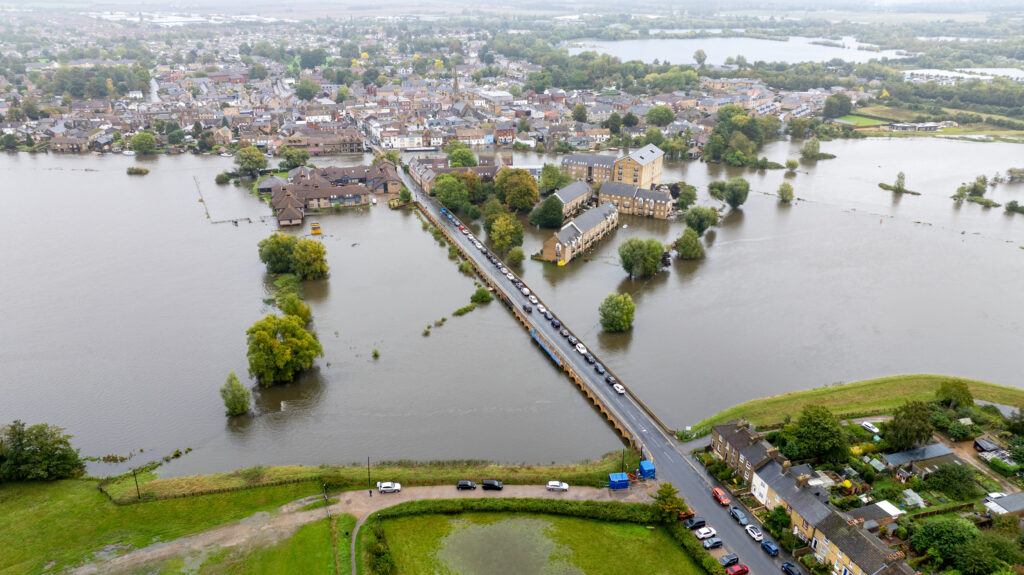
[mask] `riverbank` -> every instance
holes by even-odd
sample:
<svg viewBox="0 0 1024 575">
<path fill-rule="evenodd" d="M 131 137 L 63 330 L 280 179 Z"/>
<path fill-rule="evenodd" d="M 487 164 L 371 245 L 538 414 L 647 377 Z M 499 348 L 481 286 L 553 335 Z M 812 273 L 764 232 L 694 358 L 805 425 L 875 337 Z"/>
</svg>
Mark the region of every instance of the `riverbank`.
<svg viewBox="0 0 1024 575">
<path fill-rule="evenodd" d="M 700 422 L 691 428 L 689 436 L 694 437 L 709 433 L 711 426 L 738 419 L 746 419 L 755 425 L 766 426 L 781 423 L 787 415 L 794 417 L 807 405 L 820 405 L 828 408 L 841 418 L 855 417 L 887 413 L 909 400 L 933 400 L 936 391 L 943 382 L 958 380 L 966 382 L 974 398 L 1004 405 L 1017 407 L 1024 406 L 1024 390 L 976 380 L 931 374 L 914 374 L 910 375 L 893 376 L 823 387 L 752 400 L 725 410 Z"/>
</svg>

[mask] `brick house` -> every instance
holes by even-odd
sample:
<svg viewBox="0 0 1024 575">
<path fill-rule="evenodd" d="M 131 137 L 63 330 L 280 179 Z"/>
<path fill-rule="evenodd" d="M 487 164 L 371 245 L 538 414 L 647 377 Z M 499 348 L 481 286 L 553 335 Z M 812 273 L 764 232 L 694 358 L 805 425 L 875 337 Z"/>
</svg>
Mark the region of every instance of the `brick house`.
<svg viewBox="0 0 1024 575">
<path fill-rule="evenodd" d="M 586 203 L 593 193 L 589 185 L 581 181 L 575 181 L 553 193 L 562 203 L 563 220 L 579 211 Z"/>
<path fill-rule="evenodd" d="M 564 226 L 543 244 L 542 257 L 545 261 L 555 262 L 560 266 L 564 265 L 596 243 L 616 227 L 618 222 L 618 211 L 610 204 L 603 204 L 595 208 L 588 210 Z"/>
<path fill-rule="evenodd" d="M 598 199 L 599 203 L 611 202 L 623 214 L 647 216 L 659 219 L 667 219 L 672 210 L 673 204 L 671 196 L 668 192 L 641 188 L 634 185 L 611 182 L 605 182 L 600 186 Z"/>
</svg>

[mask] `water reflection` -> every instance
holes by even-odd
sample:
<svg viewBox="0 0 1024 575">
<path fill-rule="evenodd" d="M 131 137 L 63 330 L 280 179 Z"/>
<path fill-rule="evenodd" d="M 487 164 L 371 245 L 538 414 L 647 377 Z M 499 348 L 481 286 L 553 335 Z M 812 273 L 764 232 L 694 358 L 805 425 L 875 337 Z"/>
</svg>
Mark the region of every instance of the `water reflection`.
<svg viewBox="0 0 1024 575">
<path fill-rule="evenodd" d="M 327 382 L 318 365 L 302 373 L 292 383 L 274 385 L 268 388 L 256 388 L 253 392 L 253 402 L 256 413 L 261 416 L 271 413 L 286 411 L 295 409 L 305 411 L 312 409 L 325 393 L 327 388 Z"/>
</svg>

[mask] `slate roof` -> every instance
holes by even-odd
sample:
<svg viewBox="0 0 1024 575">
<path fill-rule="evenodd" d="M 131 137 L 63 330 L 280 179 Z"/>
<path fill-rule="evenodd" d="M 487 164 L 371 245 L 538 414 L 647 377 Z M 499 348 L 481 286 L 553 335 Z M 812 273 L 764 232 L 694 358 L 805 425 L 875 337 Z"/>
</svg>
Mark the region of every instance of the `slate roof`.
<svg viewBox="0 0 1024 575">
<path fill-rule="evenodd" d="M 995 500 L 995 504 L 1010 513 L 1016 513 L 1024 511 L 1024 492 L 1021 492 L 1001 497 Z"/>
<path fill-rule="evenodd" d="M 568 223 L 564 225 L 560 231 L 555 234 L 559 242 L 563 245 L 570 245 L 574 239 L 582 237 L 584 233 L 597 226 L 607 217 L 616 212 L 616 208 L 611 204 L 606 202 L 597 207 L 584 212 Z"/>
<path fill-rule="evenodd" d="M 637 192 L 637 187 L 632 185 L 614 182 L 603 182 L 598 192 L 601 194 L 613 195 L 622 197 L 633 198 Z"/>
<path fill-rule="evenodd" d="M 886 557 L 892 552 L 877 538 L 866 532 L 857 526 L 850 524 L 849 519 L 839 512 L 834 511 L 817 523 L 816 527 L 861 569 L 867 573 L 874 573 L 886 567 Z"/>
<path fill-rule="evenodd" d="M 611 169 L 614 165 L 616 158 L 612 156 L 604 154 L 573 154 L 562 157 L 562 165 L 569 165 L 601 167 Z"/>
<path fill-rule="evenodd" d="M 889 467 L 899 467 L 914 462 L 934 458 L 953 453 L 949 448 L 941 444 L 936 443 L 892 454 L 884 455 L 883 458 Z"/>
<path fill-rule="evenodd" d="M 793 467 L 786 474 L 781 474 L 781 465 L 777 462 L 771 461 L 758 473 L 777 495 L 791 507 L 807 522 L 815 525 L 826 518 L 832 512 L 825 503 L 828 499 L 828 491 L 822 488 L 802 487 L 797 485 L 797 478 L 803 475 L 811 475 L 813 471 L 810 466 L 804 465 Z"/>
<path fill-rule="evenodd" d="M 572 202 L 582 196 L 592 193 L 592 191 L 589 185 L 582 181 L 575 181 L 555 192 L 554 195 L 556 196 L 565 204 Z"/>
<path fill-rule="evenodd" d="M 665 155 L 664 152 L 659 148 L 652 144 L 648 144 L 641 148 L 633 151 L 628 156 L 642 165 L 645 165 Z"/>
</svg>

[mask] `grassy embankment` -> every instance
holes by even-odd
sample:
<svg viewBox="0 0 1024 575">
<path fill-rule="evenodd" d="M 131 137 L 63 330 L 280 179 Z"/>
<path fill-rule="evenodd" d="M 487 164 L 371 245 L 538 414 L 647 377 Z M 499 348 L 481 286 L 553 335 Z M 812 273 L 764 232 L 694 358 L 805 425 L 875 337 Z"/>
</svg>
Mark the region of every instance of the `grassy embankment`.
<svg viewBox="0 0 1024 575">
<path fill-rule="evenodd" d="M 473 513 L 460 515 L 428 515 L 393 518 L 382 522 L 400 574 L 432 573 L 460 569 L 473 572 L 475 567 L 485 569 L 498 565 L 523 572 L 546 572 L 546 569 L 573 566 L 590 575 L 631 573 L 696 575 L 703 572 L 661 527 L 650 529 L 642 525 L 547 515 L 521 514 Z M 366 547 L 373 537 L 361 537 L 361 553 L 367 553 Z"/>
<path fill-rule="evenodd" d="M 995 137 L 1007 137 L 1012 138 L 1024 136 L 1024 131 L 1015 130 L 986 123 L 980 123 L 950 128 L 946 128 L 936 132 L 912 132 L 896 133 L 876 131 L 867 131 L 867 135 L 882 135 L 896 137 L 911 137 L 945 135 L 989 135 Z M 896 122 L 915 122 L 919 116 L 931 117 L 926 111 L 911 110 L 881 105 L 874 105 L 856 108 L 857 115 Z M 1001 120 L 1006 120 L 1019 122 L 1019 119 L 996 114 L 980 113 L 967 111 L 969 113 Z M 942 107 L 944 113 L 953 114 L 966 111 Z"/>
<path fill-rule="evenodd" d="M 692 430 L 697 434 L 707 434 L 710 430 L 710 426 L 738 419 L 745 419 L 756 425 L 768 425 L 780 423 L 786 415 L 797 416 L 804 406 L 813 404 L 825 406 L 841 417 L 851 417 L 887 413 L 908 400 L 932 400 L 942 382 L 960 379 L 966 382 L 975 398 L 1005 405 L 1024 407 L 1024 390 L 975 380 L 928 374 L 915 374 L 880 378 L 789 393 L 750 401 L 725 410 L 700 422 Z"/>
<path fill-rule="evenodd" d="M 867 127 L 883 125 L 889 123 L 889 121 L 851 114 L 837 118 L 837 120 L 851 123 L 858 127 Z"/>
</svg>

